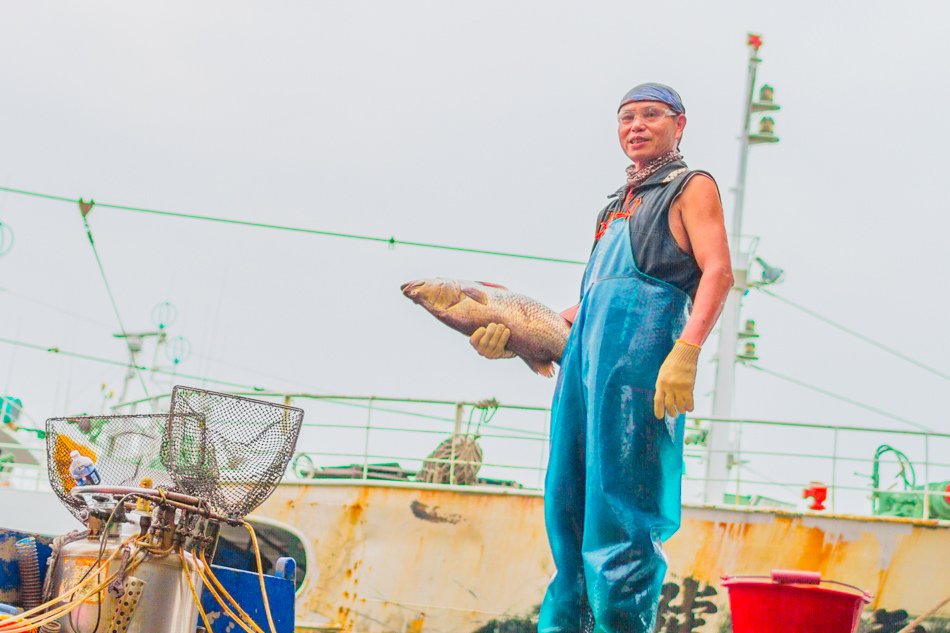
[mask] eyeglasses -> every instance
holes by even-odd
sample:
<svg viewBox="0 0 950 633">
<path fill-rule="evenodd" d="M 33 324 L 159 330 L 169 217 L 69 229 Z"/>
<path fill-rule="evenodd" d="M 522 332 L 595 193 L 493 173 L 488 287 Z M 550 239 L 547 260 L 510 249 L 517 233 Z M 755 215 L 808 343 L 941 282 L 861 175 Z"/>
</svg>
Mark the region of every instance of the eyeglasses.
<svg viewBox="0 0 950 633">
<path fill-rule="evenodd" d="M 662 109 L 654 107 L 648 107 L 641 110 L 628 110 L 621 112 L 618 116 L 618 121 L 621 125 L 626 126 L 632 125 L 638 117 L 643 122 L 647 124 L 655 123 L 665 116 L 676 116 L 678 114 L 669 109 Z"/>
</svg>

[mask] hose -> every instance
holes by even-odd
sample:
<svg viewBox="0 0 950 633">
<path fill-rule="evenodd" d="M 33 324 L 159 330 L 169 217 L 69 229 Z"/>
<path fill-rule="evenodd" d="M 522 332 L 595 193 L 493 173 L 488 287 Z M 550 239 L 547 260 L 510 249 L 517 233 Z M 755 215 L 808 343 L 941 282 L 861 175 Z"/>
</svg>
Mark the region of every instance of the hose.
<svg viewBox="0 0 950 633">
<path fill-rule="evenodd" d="M 86 578 L 73 587 L 56 598 L 15 616 L 0 617 L 0 633 L 34 633 L 36 629 L 62 617 L 76 609 L 91 596 L 100 592 L 108 586 L 118 575 L 117 571 L 90 590 L 80 593 L 81 590 L 108 569 L 108 565 L 128 543 L 132 542 L 134 537 L 130 537 L 114 550 L 111 555 L 97 567 L 91 569 Z M 75 594 L 81 595 L 57 607 L 55 605 L 64 601 Z M 128 570 L 134 569 L 142 560 L 130 563 Z"/>
<path fill-rule="evenodd" d="M 250 523 L 243 521 L 243 525 L 249 532 L 253 546 L 258 573 L 259 580 L 265 611 L 270 629 L 270 633 L 276 633 L 276 628 L 273 621 L 265 585 L 259 546 L 255 532 Z"/>
<path fill-rule="evenodd" d="M 227 605 L 223 604 L 214 589 L 216 588 L 224 597 L 237 611 L 244 620 L 254 629 L 255 633 L 265 633 L 250 615 L 246 613 L 240 605 L 222 585 L 215 575 L 207 561 L 202 550 L 200 558 L 204 566 L 204 570 L 207 575 L 206 583 L 211 592 L 222 606 L 228 611 Z M 231 614 L 233 619 L 239 619 Z M 211 583 L 207 583 L 207 579 L 210 579 Z"/>
<path fill-rule="evenodd" d="M 181 548 L 178 549 L 178 554 L 182 564 L 182 570 L 187 582 L 194 602 L 199 612 L 201 619 L 205 626 L 206 630 L 211 633 L 212 629 L 205 612 L 198 597 L 193 583 L 190 574 L 187 563 Z"/>
<path fill-rule="evenodd" d="M 36 541 L 35 537 L 27 537 L 16 541 L 15 545 L 18 562 L 20 582 L 20 602 L 25 609 L 34 608 L 42 603 L 42 586 L 40 580 L 40 572 Z"/>
<path fill-rule="evenodd" d="M 264 633 L 249 617 L 250 624 L 242 620 L 225 602 L 215 588 L 214 584 L 210 583 L 206 575 L 206 571 L 195 561 L 195 570 L 204 583 L 205 587 L 223 610 L 225 614 L 229 617 L 247 633 Z"/>
</svg>

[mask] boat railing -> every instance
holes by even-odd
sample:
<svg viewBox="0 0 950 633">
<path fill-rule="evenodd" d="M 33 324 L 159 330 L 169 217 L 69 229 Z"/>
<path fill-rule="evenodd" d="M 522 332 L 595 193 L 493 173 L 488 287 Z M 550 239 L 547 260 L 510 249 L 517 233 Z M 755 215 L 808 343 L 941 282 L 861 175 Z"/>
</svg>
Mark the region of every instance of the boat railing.
<svg viewBox="0 0 950 633">
<path fill-rule="evenodd" d="M 950 434 L 864 425 L 845 426 L 816 423 L 697 416 L 687 418 L 684 433 L 684 469 L 683 502 L 688 504 L 864 515 L 874 514 L 950 520 Z M 463 401 L 286 393 L 257 392 L 238 394 L 300 406 L 306 410 L 303 428 L 284 482 L 307 483 L 346 479 L 455 487 L 459 489 L 520 490 L 537 495 L 542 490 L 549 449 L 549 407 L 506 405 L 493 400 Z M 28 449 L 40 466 L 0 460 L 0 486 L 47 489 L 44 449 L 39 444 Z M 705 441 L 713 425 L 734 436 L 735 450 L 726 451 L 730 477 L 715 480 L 706 475 L 706 464 L 711 453 Z M 116 413 L 131 413 L 143 408 L 160 411 L 165 395 L 117 407 Z M 24 450 L 24 445 L 0 445 L 0 457 Z"/>
</svg>

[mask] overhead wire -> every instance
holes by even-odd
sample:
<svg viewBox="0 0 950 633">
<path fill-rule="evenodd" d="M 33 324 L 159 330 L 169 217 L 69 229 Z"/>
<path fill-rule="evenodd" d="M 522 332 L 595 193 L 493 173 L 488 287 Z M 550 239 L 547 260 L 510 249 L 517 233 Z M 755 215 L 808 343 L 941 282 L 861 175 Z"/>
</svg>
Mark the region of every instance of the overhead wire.
<svg viewBox="0 0 950 633">
<path fill-rule="evenodd" d="M 474 248 L 418 241 L 397 239 L 393 236 L 384 237 L 342 232 L 244 220 L 191 213 L 177 212 L 110 203 L 96 202 L 94 206 L 116 210 L 184 219 L 299 233 L 382 243 L 394 248 L 398 245 L 505 257 L 554 263 L 560 263 L 574 265 L 585 265 L 587 261 L 533 255 L 513 252 Z M 50 200 L 78 204 L 81 199 L 77 199 L 8 187 L 0 185 L 0 191 Z"/>
<path fill-rule="evenodd" d="M 271 391 L 263 387 L 249 385 L 207 377 L 166 370 L 159 368 L 152 369 L 136 364 L 64 350 L 56 346 L 44 346 L 14 339 L 0 337 L 0 343 L 71 357 L 94 362 L 144 371 L 153 371 L 159 374 L 168 375 L 197 380 L 202 380 L 213 384 L 217 384 L 255 392 Z"/>
<path fill-rule="evenodd" d="M 757 290 L 802 312 L 826 324 L 898 358 L 945 380 L 950 381 L 950 374 L 944 372 L 911 357 L 895 349 L 858 332 L 844 325 L 763 287 L 759 286 Z"/>
<path fill-rule="evenodd" d="M 74 318 L 80 320 L 111 330 L 112 326 L 103 322 L 72 311 L 67 310 L 41 300 L 0 286 L 0 292 L 4 293 L 22 300 Z"/>
<path fill-rule="evenodd" d="M 97 202 L 95 206 L 116 210 L 185 219 L 301 233 L 385 243 L 391 247 L 401 245 L 516 258 L 539 261 L 580 265 L 585 265 L 585 261 L 448 245 L 383 237 L 250 221 L 191 213 L 177 212 L 118 204 Z M 781 296 L 762 287 L 757 287 L 759 291 L 803 312 L 845 333 L 946 380 L 950 380 L 950 375 L 913 358 L 831 319 Z M 761 371 L 845 402 L 928 431 L 933 430 L 915 422 L 778 373 L 753 365 L 748 365 Z M 0 186 L 0 191 L 54 201 L 78 204 L 83 200 L 10 187 Z M 142 367 L 129 362 L 127 366 L 137 368 L 140 381 Z M 103 277 L 115 308 L 114 300 L 103 273 Z M 218 384 L 235 384 L 222 381 L 209 381 Z M 89 237 L 95 253 L 95 247 L 90 231 Z"/>
<path fill-rule="evenodd" d="M 780 379 L 832 398 L 894 420 L 902 422 L 925 432 L 935 432 L 934 429 L 915 421 L 903 417 L 865 403 L 841 395 L 818 386 L 794 378 L 778 372 L 768 369 L 756 364 L 746 363 L 745 366 Z"/>
</svg>

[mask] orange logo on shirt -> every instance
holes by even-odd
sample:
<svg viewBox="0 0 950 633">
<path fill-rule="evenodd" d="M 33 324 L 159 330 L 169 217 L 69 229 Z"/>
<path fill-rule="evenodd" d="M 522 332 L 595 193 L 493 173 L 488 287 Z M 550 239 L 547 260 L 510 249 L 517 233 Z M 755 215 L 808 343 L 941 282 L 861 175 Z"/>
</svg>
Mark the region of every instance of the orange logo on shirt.
<svg viewBox="0 0 950 633">
<path fill-rule="evenodd" d="M 595 235 L 595 240 L 599 240 L 606 231 L 608 227 L 614 220 L 621 219 L 626 219 L 632 216 L 642 201 L 642 197 L 638 197 L 631 202 L 631 196 L 629 193 L 621 211 L 613 211 L 609 213 L 607 217 L 600 225 Z"/>
</svg>

